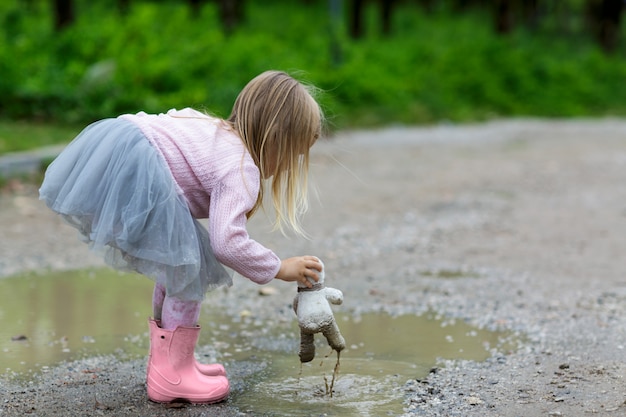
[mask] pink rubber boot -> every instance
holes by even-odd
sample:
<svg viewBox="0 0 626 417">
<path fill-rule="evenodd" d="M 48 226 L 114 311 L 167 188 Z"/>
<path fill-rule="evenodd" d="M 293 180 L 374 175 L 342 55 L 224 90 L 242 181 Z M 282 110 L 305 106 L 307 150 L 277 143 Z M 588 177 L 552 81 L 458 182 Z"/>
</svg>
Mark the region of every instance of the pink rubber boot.
<svg viewBox="0 0 626 417">
<path fill-rule="evenodd" d="M 211 364 L 203 364 L 197 361 L 194 356 L 194 361 L 196 366 L 200 373 L 209 376 L 227 376 L 226 371 L 223 365 L 217 363 Z M 150 323 L 155 322 L 157 327 L 160 327 L 160 320 L 149 319 Z M 196 327 L 200 328 L 199 326 Z"/>
<path fill-rule="evenodd" d="M 226 372 L 224 366 L 220 364 L 216 363 L 212 364 L 202 364 L 196 360 L 195 363 L 196 367 L 200 373 L 209 376 L 226 376 Z"/>
<path fill-rule="evenodd" d="M 156 321 L 150 319 L 150 354 L 148 363 L 147 382 L 147 390 L 150 400 L 161 403 L 168 403 L 177 400 L 184 400 L 194 403 L 215 403 L 223 400 L 229 395 L 229 382 L 224 375 L 208 376 L 200 373 L 196 366 L 194 351 L 200 331 L 200 327 L 178 327 L 174 330 L 168 330 L 158 327 Z"/>
</svg>

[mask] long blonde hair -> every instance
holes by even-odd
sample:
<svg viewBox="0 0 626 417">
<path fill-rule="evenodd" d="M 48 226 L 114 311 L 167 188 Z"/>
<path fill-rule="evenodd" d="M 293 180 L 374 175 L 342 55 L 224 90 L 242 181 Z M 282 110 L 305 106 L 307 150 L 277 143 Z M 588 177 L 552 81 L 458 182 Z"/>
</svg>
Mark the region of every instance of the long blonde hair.
<svg viewBox="0 0 626 417">
<path fill-rule="evenodd" d="M 301 83 L 284 72 L 276 71 L 266 71 L 251 80 L 239 94 L 227 121 L 241 138 L 261 173 L 260 191 L 254 208 L 247 214 L 249 218 L 262 206 L 265 191 L 264 180 L 271 178 L 271 192 L 275 214 L 274 228 L 284 233 L 284 226 L 289 225 L 297 234 L 304 235 L 300 222 L 300 216 L 308 209 L 307 191 L 309 156 L 309 149 L 321 134 L 323 115 L 320 107 L 313 97 L 315 91 L 313 87 Z"/>
</svg>

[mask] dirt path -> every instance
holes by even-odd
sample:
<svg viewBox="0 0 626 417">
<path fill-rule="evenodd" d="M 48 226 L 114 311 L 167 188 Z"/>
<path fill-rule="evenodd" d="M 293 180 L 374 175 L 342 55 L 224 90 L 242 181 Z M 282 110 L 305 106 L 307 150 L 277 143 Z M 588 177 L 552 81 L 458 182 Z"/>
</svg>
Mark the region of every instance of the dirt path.
<svg viewBox="0 0 626 417">
<path fill-rule="evenodd" d="M 269 233 L 262 216 L 251 223 L 251 234 L 284 256 L 311 252 L 323 258 L 334 284 L 345 293 L 344 311 L 385 310 L 394 313 L 423 313 L 429 309 L 486 328 L 516 331 L 525 341 L 516 352 L 495 352 L 487 362 L 446 362 L 426 379 L 407 382 L 406 415 L 447 416 L 625 416 L 626 410 L 626 276 L 623 255 L 626 251 L 626 120 L 556 121 L 512 120 L 479 125 L 347 132 L 315 147 L 312 172 L 320 202 L 314 201 L 306 222 L 313 239 L 307 242 Z M 68 369 L 53 371 L 26 387 L 0 381 L 0 415 L 64 415 L 73 411 L 81 415 L 243 415 L 228 404 L 171 411 L 146 401 L 142 378 L 143 362 L 117 364 L 99 363 L 100 375 L 75 375 L 67 382 Z M 71 230 L 43 208 L 30 191 L 24 190 L 0 196 L 0 277 L 31 268 L 74 268 L 100 262 L 90 257 Z M 253 287 L 240 279 L 228 297 L 212 297 L 211 302 L 227 310 L 234 299 L 246 297 Z M 271 317 L 285 299 L 281 296 L 250 301 L 261 318 Z M 244 390 L 245 369 L 231 370 L 234 389 Z M 459 278 L 441 279 L 444 271 L 452 271 Z M 96 389 L 100 394 L 98 405 L 88 395 Z M 75 364 L 75 373 L 95 364 Z M 281 285 L 278 292 L 291 290 Z"/>
</svg>

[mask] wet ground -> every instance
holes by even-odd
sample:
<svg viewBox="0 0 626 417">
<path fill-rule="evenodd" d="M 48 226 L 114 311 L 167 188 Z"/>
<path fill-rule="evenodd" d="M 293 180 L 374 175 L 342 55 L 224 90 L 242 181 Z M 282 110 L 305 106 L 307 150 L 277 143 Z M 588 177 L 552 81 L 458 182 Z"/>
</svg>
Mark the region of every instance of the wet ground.
<svg viewBox="0 0 626 417">
<path fill-rule="evenodd" d="M 619 120 L 554 122 L 515 120 L 476 125 L 347 132 L 314 147 L 312 175 L 319 194 L 305 222 L 313 238 L 309 242 L 270 233 L 262 214 L 251 222 L 252 235 L 285 256 L 309 253 L 322 257 L 327 267 L 327 285 L 343 290 L 345 303 L 336 309 L 342 331 L 357 339 L 352 330 L 393 327 L 375 320 L 410 317 L 413 332 L 381 337 L 408 354 L 422 351 L 427 342 L 444 337 L 433 358 L 436 369 L 409 358 L 415 367 L 399 366 L 379 356 L 380 372 L 371 377 L 371 401 L 394 394 L 389 415 L 462 416 L 621 416 L 626 414 L 626 278 L 622 257 L 626 247 L 626 123 Z M 200 358 L 225 362 L 233 390 L 231 400 L 219 405 L 173 409 L 151 403 L 145 399 L 145 359 L 117 353 L 79 359 L 20 378 L 8 370 L 0 380 L 0 415 L 192 415 L 368 415 L 362 395 L 351 409 L 340 405 L 347 400 L 368 350 L 357 342 L 343 355 L 336 396 L 317 403 L 327 370 L 308 366 L 300 371 L 293 348 L 293 314 L 289 305 L 295 289 L 281 282 L 271 284 L 273 295 L 259 295 L 260 288 L 238 276 L 233 288 L 208 295 L 201 320 L 206 334 L 198 351 Z M 101 264 L 90 256 L 71 230 L 46 211 L 26 186 L 0 197 L 0 275 L 6 276 L 32 269 L 78 269 Z M 490 343 L 484 357 L 445 357 L 445 345 L 456 338 L 446 326 L 467 325 L 460 333 L 502 331 L 516 339 L 516 348 Z M 141 319 L 146 303 L 123 293 L 85 295 L 86 300 L 111 296 L 111 303 L 127 306 L 129 320 Z M 77 304 L 80 311 L 96 308 L 66 290 L 53 297 Z M 89 323 L 87 312 L 65 315 L 63 322 Z M 275 410 L 261 407 L 263 397 L 274 396 Z M 230 337 L 235 333 L 255 341 L 239 344 Z M 81 344 L 100 339 L 96 329 Z M 128 342 L 140 346 L 147 341 L 140 336 Z M 334 356 L 323 359 L 323 366 L 334 366 Z M 18 294 L 27 303 L 43 303 Z M 31 320 L 21 321 L 27 334 Z M 432 328 L 425 326 L 421 319 L 431 319 Z M 62 341 L 49 349 L 64 348 Z M 276 334 L 263 329 L 284 329 Z M 360 378 L 358 387 L 368 387 Z"/>
<path fill-rule="evenodd" d="M 336 315 L 344 336 L 350 343 L 338 359 L 320 334 L 317 340 L 317 360 L 301 366 L 296 354 L 299 346 L 299 330 L 295 320 L 267 321 L 257 319 L 243 309 L 236 318 L 207 307 L 203 312 L 201 345 L 219 346 L 220 360 L 228 365 L 241 361 L 254 361 L 268 364 L 265 370 L 248 378 L 257 388 L 231 396 L 229 403 L 237 408 L 280 415 L 309 416 L 323 408 L 328 415 L 401 415 L 404 395 L 401 385 L 407 380 L 417 376 L 426 377 L 439 358 L 483 361 L 489 357 L 492 349 L 514 350 L 520 342 L 512 335 L 473 328 L 460 321 L 446 320 L 434 314 L 392 316 L 384 313 L 368 313 L 356 315 L 341 313 Z M 100 355 L 112 355 L 120 360 L 143 359 L 148 348 L 146 317 L 151 307 L 149 297 L 152 283 L 139 275 L 124 274 L 108 269 L 86 270 L 23 274 L 0 280 L 0 312 L 4 325 L 0 330 L 0 366 L 5 376 L 17 381 L 29 381 L 63 361 L 69 362 Z M 115 302 L 122 292 L 126 303 Z M 338 362 L 338 373 L 333 372 Z"/>
</svg>

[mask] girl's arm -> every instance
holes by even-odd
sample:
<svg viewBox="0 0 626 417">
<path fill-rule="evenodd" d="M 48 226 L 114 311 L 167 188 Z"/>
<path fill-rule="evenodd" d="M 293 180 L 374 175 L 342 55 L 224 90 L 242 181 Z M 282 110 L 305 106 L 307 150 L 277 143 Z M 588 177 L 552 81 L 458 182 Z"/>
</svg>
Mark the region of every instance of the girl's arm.
<svg viewBox="0 0 626 417">
<path fill-rule="evenodd" d="M 246 228 L 247 224 L 246 214 L 251 210 L 256 201 L 260 174 L 255 165 L 235 166 L 227 176 L 223 177 L 221 182 L 213 188 L 210 199 L 209 216 L 209 232 L 212 248 L 218 261 L 257 283 L 264 284 L 275 278 L 289 282 L 298 282 L 310 287 L 319 279 L 317 272 L 322 272 L 323 266 L 315 256 L 300 256 L 282 260 L 272 251 L 250 238 Z"/>
</svg>

